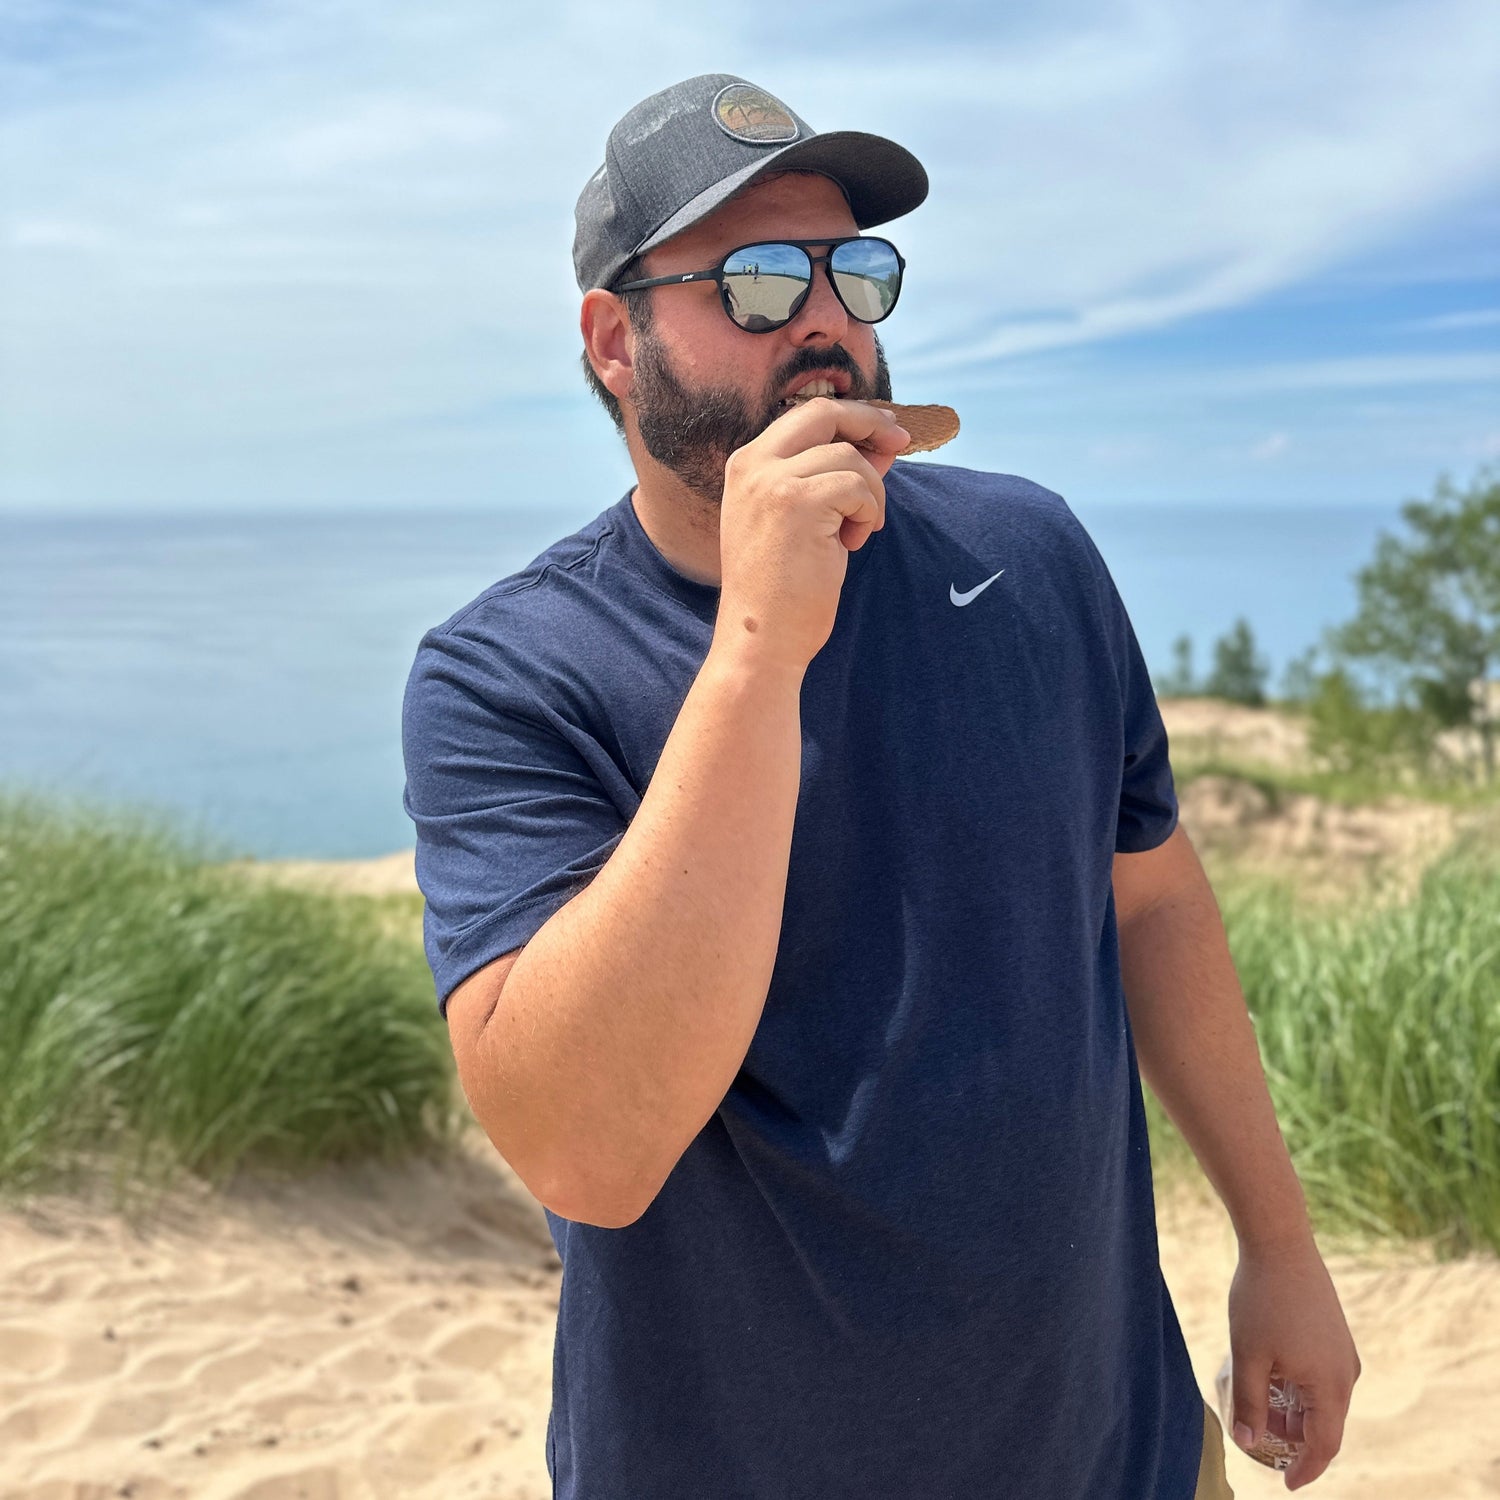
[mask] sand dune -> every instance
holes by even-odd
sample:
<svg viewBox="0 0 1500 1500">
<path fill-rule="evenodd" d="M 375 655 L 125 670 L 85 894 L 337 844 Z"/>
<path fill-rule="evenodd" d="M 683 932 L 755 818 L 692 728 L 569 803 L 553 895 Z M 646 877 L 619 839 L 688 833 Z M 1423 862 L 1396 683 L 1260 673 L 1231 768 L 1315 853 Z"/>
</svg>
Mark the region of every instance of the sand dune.
<svg viewBox="0 0 1500 1500">
<path fill-rule="evenodd" d="M 476 1130 L 455 1165 L 342 1170 L 300 1184 L 181 1196 L 143 1236 L 94 1204 L 38 1197 L 0 1215 L 0 1490 L 6 1500 L 167 1500 L 374 1500 L 383 1496 L 544 1500 L 550 1493 L 543 1455 L 560 1272 L 540 1210 Z M 1500 1494 L 1500 1435 L 1492 1419 L 1500 1375 L 1500 1262 L 1485 1256 L 1440 1266 L 1418 1248 L 1333 1252 L 1324 1246 L 1364 1363 L 1342 1455 L 1310 1491 L 1331 1500 L 1463 1500 Z M 1160 1214 L 1163 1263 L 1205 1395 L 1227 1348 L 1226 1299 L 1236 1251 L 1226 1216 L 1207 1189 L 1165 1196 Z M 1282 1479 L 1231 1448 L 1227 1465 L 1239 1500 L 1285 1492 Z"/>
</svg>

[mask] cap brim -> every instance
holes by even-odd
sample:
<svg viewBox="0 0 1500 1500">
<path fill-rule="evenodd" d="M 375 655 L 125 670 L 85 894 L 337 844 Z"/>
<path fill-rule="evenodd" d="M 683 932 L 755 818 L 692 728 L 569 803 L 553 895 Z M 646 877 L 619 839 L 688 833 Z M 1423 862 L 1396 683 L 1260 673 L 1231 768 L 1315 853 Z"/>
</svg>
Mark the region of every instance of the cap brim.
<svg viewBox="0 0 1500 1500">
<path fill-rule="evenodd" d="M 802 170 L 822 172 L 838 181 L 846 193 L 857 227 L 863 229 L 886 223 L 917 208 L 927 196 L 929 185 L 925 170 L 913 154 L 889 139 L 863 132 L 841 131 L 818 134 L 791 144 L 724 179 L 697 195 L 635 247 L 632 257 L 652 249 L 708 216 L 737 192 L 763 176 L 779 171 Z"/>
</svg>

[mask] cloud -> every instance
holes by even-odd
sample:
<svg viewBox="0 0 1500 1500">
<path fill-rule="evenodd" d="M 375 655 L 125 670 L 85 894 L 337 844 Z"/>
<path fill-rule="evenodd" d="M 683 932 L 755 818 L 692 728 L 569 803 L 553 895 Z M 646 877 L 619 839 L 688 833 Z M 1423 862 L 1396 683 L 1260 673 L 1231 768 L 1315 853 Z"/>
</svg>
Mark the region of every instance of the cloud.
<svg viewBox="0 0 1500 1500">
<path fill-rule="evenodd" d="M 570 257 L 573 203 L 614 119 L 646 92 L 699 71 L 735 71 L 778 92 L 821 129 L 860 128 L 894 136 L 926 162 L 934 186 L 927 204 L 889 229 L 912 266 L 900 313 L 881 331 L 895 370 L 931 385 L 955 372 L 994 387 L 1016 356 L 1094 347 L 1264 298 L 1471 202 L 1500 169 L 1500 33 L 1490 0 L 1235 5 L 1169 0 L 1099 0 L 1026 16 L 959 0 L 923 8 L 875 2 L 865 29 L 838 13 L 805 12 L 784 36 L 736 8 L 698 15 L 644 0 L 625 29 L 605 0 L 564 0 L 526 15 L 476 0 L 420 8 L 390 0 L 124 0 L 112 5 L 0 0 L 14 42 L 0 61 L 0 159 L 8 182 L 0 230 L 0 502 L 36 494 L 195 483 L 201 453 L 253 469 L 270 447 L 311 493 L 334 465 L 360 466 L 385 443 L 428 454 L 440 490 L 443 446 L 467 426 L 528 437 L 539 401 L 585 411 Z M 1358 385 L 1355 362 L 1322 361 L 1289 378 Z M 1377 361 L 1359 366 L 1378 384 L 1396 373 Z M 615 441 L 600 418 L 599 452 Z"/>
<path fill-rule="evenodd" d="M 1500 308 L 1487 308 L 1442 315 L 1409 321 L 1401 326 L 1414 331 L 1436 331 L 1465 330 L 1479 328 L 1500 327 Z"/>
<path fill-rule="evenodd" d="M 1468 385 L 1500 382 L 1500 352 L 1450 355 L 1410 356 L 1397 355 L 1271 363 L 1218 372 L 1206 381 L 1218 394 L 1363 389 L 1441 385 Z"/>
<path fill-rule="evenodd" d="M 1288 434 L 1279 431 L 1270 434 L 1250 448 L 1250 456 L 1257 461 L 1271 461 L 1285 452 L 1289 444 Z"/>
</svg>

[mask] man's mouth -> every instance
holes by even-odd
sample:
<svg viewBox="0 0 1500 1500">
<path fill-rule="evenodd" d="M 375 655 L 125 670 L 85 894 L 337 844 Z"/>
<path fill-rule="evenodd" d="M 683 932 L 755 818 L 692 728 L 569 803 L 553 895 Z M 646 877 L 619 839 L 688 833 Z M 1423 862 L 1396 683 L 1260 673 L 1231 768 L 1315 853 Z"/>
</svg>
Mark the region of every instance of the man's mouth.
<svg viewBox="0 0 1500 1500">
<path fill-rule="evenodd" d="M 779 404 L 782 409 L 788 409 L 796 405 L 821 396 L 843 399 L 845 395 L 837 389 L 833 381 L 825 377 L 813 377 L 806 382 L 790 395 L 782 399 Z"/>
</svg>

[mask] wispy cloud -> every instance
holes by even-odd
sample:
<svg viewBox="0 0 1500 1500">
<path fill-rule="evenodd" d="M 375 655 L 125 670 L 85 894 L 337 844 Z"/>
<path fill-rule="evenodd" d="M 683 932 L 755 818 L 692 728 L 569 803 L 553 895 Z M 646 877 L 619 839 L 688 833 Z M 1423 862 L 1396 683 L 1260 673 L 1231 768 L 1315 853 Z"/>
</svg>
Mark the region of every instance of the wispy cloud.
<svg viewBox="0 0 1500 1500">
<path fill-rule="evenodd" d="M 0 505 L 110 493 L 185 495 L 274 484 L 288 494 L 493 487 L 507 445 L 534 439 L 538 404 L 552 403 L 586 435 L 569 452 L 598 468 L 619 463 L 615 437 L 582 390 L 570 255 L 573 203 L 614 119 L 643 94 L 698 71 L 736 71 L 781 93 L 820 129 L 863 128 L 901 139 L 927 163 L 934 187 L 927 205 L 890 229 L 912 264 L 901 311 L 881 334 L 903 383 L 933 389 L 958 375 L 998 388 L 1019 356 L 1101 348 L 1265 298 L 1472 202 L 1500 173 L 1500 37 L 1491 0 L 1375 0 L 1357 5 L 1270 0 L 1256 8 L 1191 0 L 1095 0 L 1025 15 L 957 0 L 922 9 L 873 0 L 865 30 L 814 9 L 772 35 L 760 15 L 729 8 L 684 19 L 680 7 L 644 0 L 624 30 L 607 0 L 563 0 L 526 16 L 475 0 L 419 7 L 383 0 L 117 0 L 0 0 L 0 155 L 7 177 L 0 252 Z M 1260 350 L 1243 390 L 1494 379 L 1487 355 L 1267 362 Z"/>
<path fill-rule="evenodd" d="M 1468 385 L 1500 382 L 1500 352 L 1492 353 L 1416 356 L 1378 356 L 1264 364 L 1216 373 L 1207 382 L 1218 394 L 1323 390 L 1345 390 L 1436 385 Z"/>
<path fill-rule="evenodd" d="M 1442 332 L 1480 328 L 1500 327 L 1500 308 L 1486 308 L 1441 315 L 1409 321 L 1402 326 L 1414 331 Z"/>
</svg>

